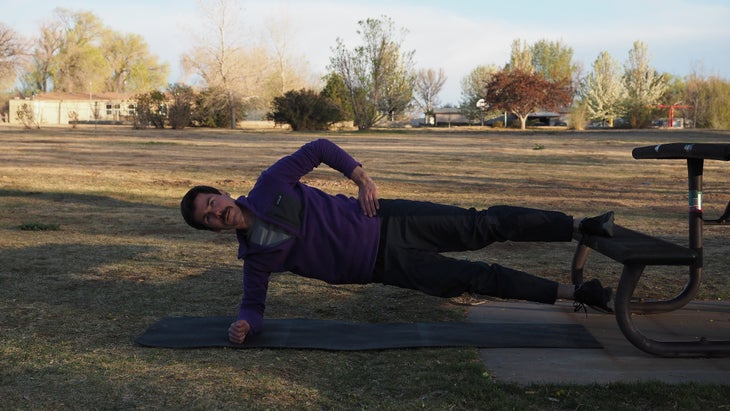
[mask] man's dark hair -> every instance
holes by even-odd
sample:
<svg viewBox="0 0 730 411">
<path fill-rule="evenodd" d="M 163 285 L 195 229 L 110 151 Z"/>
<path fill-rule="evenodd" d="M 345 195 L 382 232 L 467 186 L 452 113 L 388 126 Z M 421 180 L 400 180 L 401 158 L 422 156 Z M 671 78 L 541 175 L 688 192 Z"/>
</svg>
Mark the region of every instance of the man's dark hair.
<svg viewBox="0 0 730 411">
<path fill-rule="evenodd" d="M 211 230 L 206 226 L 201 223 L 203 222 L 196 222 L 194 219 L 195 206 L 194 202 L 198 194 L 222 194 L 218 189 L 208 186 L 195 186 L 188 191 L 183 198 L 180 205 L 182 215 L 187 224 L 196 229 L 203 230 Z"/>
</svg>

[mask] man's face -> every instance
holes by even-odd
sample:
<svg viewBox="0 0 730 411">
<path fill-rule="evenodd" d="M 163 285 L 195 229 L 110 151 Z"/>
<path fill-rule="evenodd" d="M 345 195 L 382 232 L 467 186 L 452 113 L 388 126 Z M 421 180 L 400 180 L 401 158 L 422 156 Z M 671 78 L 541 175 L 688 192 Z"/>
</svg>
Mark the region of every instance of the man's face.
<svg viewBox="0 0 730 411">
<path fill-rule="evenodd" d="M 194 201 L 194 219 L 214 231 L 228 230 L 233 229 L 247 229 L 250 223 L 249 220 L 242 210 L 227 193 L 219 194 L 202 193 L 197 195 Z"/>
</svg>

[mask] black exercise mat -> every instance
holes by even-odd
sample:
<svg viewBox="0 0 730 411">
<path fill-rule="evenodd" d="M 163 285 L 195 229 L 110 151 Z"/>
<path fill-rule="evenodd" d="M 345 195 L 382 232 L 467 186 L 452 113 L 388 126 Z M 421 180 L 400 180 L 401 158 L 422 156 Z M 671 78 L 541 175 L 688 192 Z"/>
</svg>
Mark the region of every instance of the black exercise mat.
<svg viewBox="0 0 730 411">
<path fill-rule="evenodd" d="M 371 350 L 401 348 L 433 347 L 524 348 L 602 348 L 601 344 L 580 324 L 535 324 L 448 322 L 410 323 L 360 323 L 326 320 L 298 319 L 266 319 L 264 331 L 258 335 L 248 337 L 242 345 L 229 342 L 226 331 L 234 319 L 230 317 L 165 317 L 150 327 L 134 341 L 141 346 L 173 348 L 231 347 L 238 348 L 280 348 L 315 349 L 339 351 Z"/>
</svg>

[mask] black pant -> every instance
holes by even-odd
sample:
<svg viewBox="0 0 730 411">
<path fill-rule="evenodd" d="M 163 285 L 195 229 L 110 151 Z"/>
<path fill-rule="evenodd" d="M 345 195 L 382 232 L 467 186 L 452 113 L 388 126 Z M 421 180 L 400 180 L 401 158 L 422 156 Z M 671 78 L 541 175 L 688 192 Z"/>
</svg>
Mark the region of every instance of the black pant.
<svg viewBox="0 0 730 411">
<path fill-rule="evenodd" d="M 505 298 L 554 303 L 556 299 L 558 283 L 520 271 L 494 264 L 450 258 L 441 254 L 442 252 L 476 250 L 484 247 L 496 241 L 572 241 L 573 218 L 560 212 L 508 206 L 495 206 L 485 210 L 468 209 L 425 202 L 402 200 L 380 200 L 381 235 L 375 272 L 375 281 L 390 285 L 419 290 L 428 294 L 443 297 L 453 297 L 468 292 Z"/>
</svg>

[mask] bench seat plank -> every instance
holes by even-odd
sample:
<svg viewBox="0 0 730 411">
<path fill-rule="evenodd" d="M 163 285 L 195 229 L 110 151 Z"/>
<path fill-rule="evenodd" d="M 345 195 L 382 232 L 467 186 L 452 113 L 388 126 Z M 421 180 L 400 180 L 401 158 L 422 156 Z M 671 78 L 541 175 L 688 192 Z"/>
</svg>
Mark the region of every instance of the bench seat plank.
<svg viewBox="0 0 730 411">
<path fill-rule="evenodd" d="M 597 251 L 606 256 L 623 264 L 686 266 L 692 265 L 697 257 L 697 253 L 691 249 L 617 225 L 614 225 L 614 237 L 584 236 L 577 233 L 575 238 L 583 244 Z"/>
</svg>

